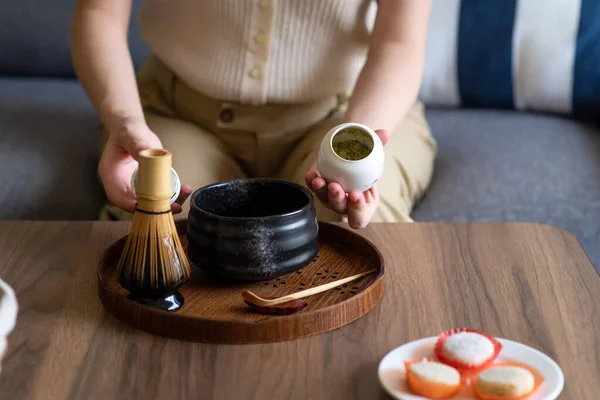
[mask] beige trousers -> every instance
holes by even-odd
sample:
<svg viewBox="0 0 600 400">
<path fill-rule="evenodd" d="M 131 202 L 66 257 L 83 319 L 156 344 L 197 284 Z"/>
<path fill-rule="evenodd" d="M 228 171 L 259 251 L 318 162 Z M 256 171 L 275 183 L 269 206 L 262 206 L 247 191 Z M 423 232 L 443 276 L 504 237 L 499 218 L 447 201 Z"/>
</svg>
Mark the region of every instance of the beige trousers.
<svg viewBox="0 0 600 400">
<path fill-rule="evenodd" d="M 182 183 L 190 184 L 194 190 L 209 184 L 230 179 L 258 176 L 279 178 L 305 185 L 304 176 L 316 158 L 321 139 L 329 129 L 341 122 L 348 98 L 342 94 L 306 104 L 280 105 L 239 105 L 212 99 L 193 90 L 180 80 L 155 58 L 151 58 L 138 74 L 138 84 L 148 126 L 160 138 L 164 148 L 173 153 L 173 167 L 180 176 Z M 380 205 L 371 222 L 409 222 L 412 208 L 428 187 L 432 174 L 437 147 L 424 116 L 422 103 L 417 102 L 392 134 L 385 148 L 386 158 L 384 172 L 379 182 Z M 128 219 L 132 216 L 108 204 L 103 211 L 101 219 Z M 324 221 L 342 221 L 343 217 L 329 210 L 317 201 L 317 217 Z M 188 217 L 189 199 L 176 219 Z"/>
</svg>

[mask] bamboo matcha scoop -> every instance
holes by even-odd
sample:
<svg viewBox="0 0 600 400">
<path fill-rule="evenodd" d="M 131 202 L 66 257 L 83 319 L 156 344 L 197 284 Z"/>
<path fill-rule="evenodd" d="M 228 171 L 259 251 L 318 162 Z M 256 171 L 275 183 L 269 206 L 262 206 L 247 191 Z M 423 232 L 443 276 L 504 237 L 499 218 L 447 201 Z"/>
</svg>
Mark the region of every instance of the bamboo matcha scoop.
<svg viewBox="0 0 600 400">
<path fill-rule="evenodd" d="M 330 290 L 341 285 L 360 279 L 376 271 L 377 270 L 372 270 L 344 278 L 321 285 L 284 296 L 276 298 L 268 298 L 262 297 L 248 290 L 243 290 L 241 294 L 246 304 L 260 312 L 272 314 L 290 314 L 298 311 L 304 308 L 308 305 L 307 301 L 301 299 Z"/>
</svg>

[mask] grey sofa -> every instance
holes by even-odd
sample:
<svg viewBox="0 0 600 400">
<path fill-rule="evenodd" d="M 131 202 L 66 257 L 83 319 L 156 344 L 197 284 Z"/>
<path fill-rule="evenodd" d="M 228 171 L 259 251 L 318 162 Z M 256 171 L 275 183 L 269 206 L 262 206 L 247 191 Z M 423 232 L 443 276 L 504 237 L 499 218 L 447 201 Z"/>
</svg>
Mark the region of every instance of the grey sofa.
<svg viewBox="0 0 600 400">
<path fill-rule="evenodd" d="M 600 264 L 600 131 L 598 127 L 551 115 L 537 115 L 498 110 L 437 109 L 428 107 L 427 115 L 440 147 L 433 184 L 413 215 L 417 221 L 526 221 L 555 225 L 575 234 L 598 269 Z M 48 0 L 42 8 L 35 0 L 0 1 L 0 188 L 0 219 L 58 219 L 81 220 L 96 219 L 104 198 L 102 189 L 95 178 L 98 158 L 97 115 L 73 76 L 68 47 L 68 33 L 74 0 Z M 134 17 L 130 37 L 136 65 L 140 65 L 148 53 L 138 34 Z"/>
</svg>

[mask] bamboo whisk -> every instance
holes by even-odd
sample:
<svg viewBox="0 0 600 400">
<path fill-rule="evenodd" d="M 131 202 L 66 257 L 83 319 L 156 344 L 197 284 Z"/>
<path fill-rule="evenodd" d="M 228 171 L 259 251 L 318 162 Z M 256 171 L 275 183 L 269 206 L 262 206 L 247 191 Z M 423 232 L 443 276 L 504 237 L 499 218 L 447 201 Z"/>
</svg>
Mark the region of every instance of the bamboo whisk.
<svg viewBox="0 0 600 400">
<path fill-rule="evenodd" d="M 190 265 L 178 235 L 171 210 L 170 197 L 172 193 L 171 170 L 172 156 L 170 152 L 160 149 L 151 149 L 140 152 L 136 194 L 138 202 L 130 231 L 117 267 L 117 275 L 120 284 L 129 291 L 133 297 L 148 298 L 163 298 L 175 292 L 190 276 Z"/>
</svg>

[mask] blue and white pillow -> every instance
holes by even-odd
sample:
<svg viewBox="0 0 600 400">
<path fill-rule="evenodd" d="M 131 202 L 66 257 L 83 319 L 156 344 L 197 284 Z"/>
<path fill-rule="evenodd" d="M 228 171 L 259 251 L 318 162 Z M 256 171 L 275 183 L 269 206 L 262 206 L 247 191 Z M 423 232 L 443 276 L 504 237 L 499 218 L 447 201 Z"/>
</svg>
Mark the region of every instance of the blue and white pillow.
<svg viewBox="0 0 600 400">
<path fill-rule="evenodd" d="M 420 98 L 428 104 L 451 106 L 504 108 L 556 113 L 586 117 L 600 117 L 600 0 L 434 0 L 428 33 L 426 64 Z"/>
</svg>

